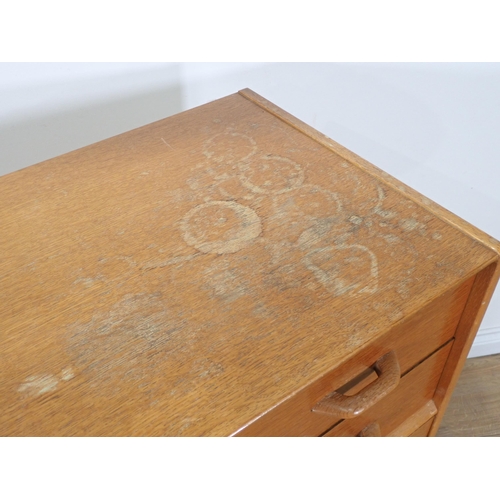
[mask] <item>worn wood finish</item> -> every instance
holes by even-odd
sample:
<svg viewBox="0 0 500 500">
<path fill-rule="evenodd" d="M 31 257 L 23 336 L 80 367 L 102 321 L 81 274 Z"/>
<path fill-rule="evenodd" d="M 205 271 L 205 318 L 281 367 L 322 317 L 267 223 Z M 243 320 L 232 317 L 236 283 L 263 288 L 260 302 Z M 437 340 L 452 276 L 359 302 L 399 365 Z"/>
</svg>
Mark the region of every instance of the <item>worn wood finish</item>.
<svg viewBox="0 0 500 500">
<path fill-rule="evenodd" d="M 437 437 L 475 437 L 500 436 L 500 386 L 500 354 L 496 355 L 467 359 L 464 367 L 440 425 L 437 433 Z"/>
<path fill-rule="evenodd" d="M 429 354 L 428 347 L 452 338 L 475 274 L 498 260 L 499 244 L 248 90 L 0 178 L 0 435 L 235 435 L 309 388 L 312 405 L 372 365 L 389 347 L 396 350 L 404 373 Z M 480 309 L 470 306 L 471 321 L 461 320 L 456 343 L 466 349 L 498 274 L 488 275 Z M 410 322 L 427 325 L 431 337 L 407 335 L 389 345 L 385 341 Z M 443 374 L 441 389 L 446 395 L 460 362 Z M 329 427 L 331 419 L 303 429 L 299 420 L 297 435 Z M 444 321 L 432 305 L 442 301 Z M 431 307 L 434 321 L 421 313 Z M 405 369 L 401 359 L 413 360 Z"/>
<path fill-rule="evenodd" d="M 317 436 L 336 423 L 338 419 L 311 411 L 315 404 L 331 392 L 338 390 L 351 395 L 356 393 L 375 380 L 369 370 L 378 359 L 389 351 L 395 350 L 403 375 L 409 371 L 422 360 L 452 338 L 469 294 L 474 278 L 471 278 L 459 286 L 449 291 L 413 315 L 401 322 L 385 335 L 371 343 L 363 349 L 351 352 L 350 358 L 339 367 L 333 370 L 284 401 L 241 430 L 237 435 L 244 436 Z"/>
<path fill-rule="evenodd" d="M 474 226 L 402 182 L 333 140 L 286 112 L 249 89 L 245 89 L 239 93 L 278 117 L 286 123 L 295 128 L 350 162 L 358 168 L 366 172 L 383 184 L 398 191 L 408 199 L 430 211 L 437 217 L 490 248 L 497 254 L 500 252 L 500 242 Z"/>
<path fill-rule="evenodd" d="M 375 422 L 379 425 L 382 436 L 387 436 L 395 429 L 420 411 L 432 398 L 437 384 L 451 347 L 451 343 L 442 348 L 403 377 L 398 387 L 381 401 L 356 418 L 342 421 L 326 433 L 324 437 L 357 436 L 364 429 Z M 410 433 L 404 433 L 407 437 Z M 417 430 L 414 426 L 412 431 Z"/>
</svg>

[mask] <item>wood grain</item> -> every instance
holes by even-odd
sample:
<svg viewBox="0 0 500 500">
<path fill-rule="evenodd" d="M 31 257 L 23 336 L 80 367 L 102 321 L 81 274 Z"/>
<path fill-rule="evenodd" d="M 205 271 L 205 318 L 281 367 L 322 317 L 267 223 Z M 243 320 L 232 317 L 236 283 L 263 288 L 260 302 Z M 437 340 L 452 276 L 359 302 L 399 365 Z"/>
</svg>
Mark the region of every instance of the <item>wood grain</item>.
<svg viewBox="0 0 500 500">
<path fill-rule="evenodd" d="M 475 336 L 492 295 L 499 276 L 500 269 L 497 263 L 493 263 L 479 273 L 475 279 L 456 332 L 456 342 L 438 385 L 434 399 L 438 407 L 444 410 L 447 406 Z M 435 418 L 429 436 L 435 436 L 445 411 L 441 410 Z"/>
<path fill-rule="evenodd" d="M 423 425 L 409 436 L 410 437 L 427 437 L 428 435 L 434 419 L 430 419 L 428 422 Z"/>
<path fill-rule="evenodd" d="M 398 386 L 401 376 L 401 371 L 395 351 L 389 351 L 375 362 L 373 369 L 378 376 L 377 379 L 353 395 L 347 395 L 340 391 L 334 391 L 321 400 L 312 408 L 312 412 L 316 413 L 325 414 L 335 418 L 354 418 L 365 412 L 379 401 L 384 398 Z"/>
<path fill-rule="evenodd" d="M 413 415 L 421 413 L 422 407 L 426 407 L 431 400 L 438 380 L 451 348 L 451 342 L 441 349 L 419 365 L 402 378 L 398 388 L 388 395 L 382 400 L 357 418 L 342 421 L 325 434 L 324 437 L 357 436 L 361 431 L 374 422 L 378 423 L 382 436 L 386 436 L 400 426 L 405 428 L 405 421 L 410 420 Z M 418 426 L 412 428 L 411 433 L 423 423 L 419 422 Z M 403 435 L 410 435 L 406 431 Z M 427 412 L 428 418 L 432 415 Z"/>
<path fill-rule="evenodd" d="M 381 431 L 378 422 L 373 422 L 363 429 L 362 429 L 358 435 L 358 437 L 381 437 Z"/>
<path fill-rule="evenodd" d="M 433 417 L 438 411 L 433 401 L 429 400 L 419 409 L 387 434 L 388 437 L 427 437 L 433 421 Z M 370 424 L 361 431 L 358 435 L 360 437 L 382 437 L 380 426 L 376 420 Z"/>
<path fill-rule="evenodd" d="M 429 400 L 420 408 L 407 419 L 393 430 L 389 432 L 388 436 L 393 437 L 404 437 L 408 436 L 415 437 L 421 437 L 424 432 L 426 437 L 433 422 L 433 416 L 437 414 L 438 410 L 433 400 Z"/>
<path fill-rule="evenodd" d="M 391 350 L 395 351 L 403 374 L 407 373 L 422 360 L 438 349 L 453 337 L 471 288 L 474 277 L 456 288 L 449 291 L 413 315 L 407 318 L 380 338 L 370 343 L 363 349 L 351 352 L 349 357 L 340 367 L 333 369 L 318 380 L 304 388 L 264 414 L 238 432 L 238 436 L 318 436 L 336 423 L 339 419 L 311 411 L 315 404 L 331 392 L 338 390 L 351 395 L 356 393 L 374 380 L 371 367 L 379 358 Z"/>
<path fill-rule="evenodd" d="M 435 202 L 366 160 L 330 138 L 326 136 L 249 89 L 244 89 L 238 92 L 246 98 L 270 112 L 295 128 L 350 162 L 357 167 L 367 172 L 378 180 L 391 188 L 397 190 L 409 199 L 428 210 L 457 229 L 479 241 L 496 252 L 500 254 L 500 242 L 483 231 L 449 211 Z"/>
<path fill-rule="evenodd" d="M 382 356 L 380 340 L 450 291 L 469 283 L 479 271 L 498 260 L 498 247 L 464 223 L 451 218 L 402 189 L 401 185 L 302 128 L 267 103 L 250 101 L 249 94 L 228 97 L 0 178 L 0 435 L 48 436 L 85 435 L 218 436 L 234 434 L 305 388 L 315 384 L 336 369 L 342 372 L 336 387 L 349 381 L 369 359 L 345 362 L 361 351 Z M 458 321 L 461 310 L 454 297 L 444 310 L 445 317 Z M 418 349 L 419 341 L 408 337 L 401 349 Z M 450 333 L 440 322 L 435 331 Z M 490 275 L 489 291 L 499 275 Z"/>
<path fill-rule="evenodd" d="M 464 367 L 452 396 L 437 433 L 437 437 L 479 437 L 500 436 L 500 421 L 498 417 L 500 410 L 500 355 L 496 355 L 467 359 Z"/>
</svg>

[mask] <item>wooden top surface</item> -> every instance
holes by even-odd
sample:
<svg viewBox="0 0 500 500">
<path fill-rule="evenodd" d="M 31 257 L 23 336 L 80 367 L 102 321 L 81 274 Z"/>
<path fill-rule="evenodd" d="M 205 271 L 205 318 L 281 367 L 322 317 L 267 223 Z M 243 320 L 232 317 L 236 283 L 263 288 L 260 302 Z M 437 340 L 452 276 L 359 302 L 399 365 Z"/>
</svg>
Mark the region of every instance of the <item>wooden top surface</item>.
<svg viewBox="0 0 500 500">
<path fill-rule="evenodd" d="M 498 257 L 496 242 L 413 192 L 384 174 L 250 91 L 245 91 L 0 178 L 0 435 L 229 435 L 341 362 L 359 348 L 455 284 L 461 282 Z"/>
</svg>

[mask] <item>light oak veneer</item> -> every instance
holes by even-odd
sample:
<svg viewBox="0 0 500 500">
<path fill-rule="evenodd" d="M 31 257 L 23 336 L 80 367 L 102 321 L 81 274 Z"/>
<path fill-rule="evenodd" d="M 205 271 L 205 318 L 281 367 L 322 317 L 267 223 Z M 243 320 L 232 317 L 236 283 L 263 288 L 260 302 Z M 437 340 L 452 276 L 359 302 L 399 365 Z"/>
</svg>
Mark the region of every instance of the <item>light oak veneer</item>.
<svg viewBox="0 0 500 500">
<path fill-rule="evenodd" d="M 498 278 L 498 242 L 247 89 L 225 98 L 5 176 L 0 181 L 0 436 L 134 436 L 320 435 L 349 427 L 355 436 L 369 424 L 370 411 L 377 413 L 382 436 L 403 428 L 406 435 L 434 435 Z M 311 411 L 318 402 L 344 386 L 347 396 L 379 382 L 372 366 L 391 350 L 396 353 L 402 377 L 396 388 L 360 416 L 344 420 Z M 378 412 L 386 397 L 411 401 L 409 413 Z M 437 410 L 424 415 L 423 405 Z"/>
</svg>

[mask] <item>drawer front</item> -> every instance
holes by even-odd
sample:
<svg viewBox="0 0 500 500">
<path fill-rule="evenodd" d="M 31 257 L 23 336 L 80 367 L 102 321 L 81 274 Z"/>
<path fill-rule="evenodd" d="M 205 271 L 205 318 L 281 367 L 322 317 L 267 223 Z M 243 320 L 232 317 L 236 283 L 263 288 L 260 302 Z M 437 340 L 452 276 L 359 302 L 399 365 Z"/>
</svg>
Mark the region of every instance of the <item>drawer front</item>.
<svg viewBox="0 0 500 500">
<path fill-rule="evenodd" d="M 409 436 L 410 437 L 427 437 L 429 433 L 431 427 L 434 420 L 434 418 L 432 418 L 429 420 Z"/>
<path fill-rule="evenodd" d="M 412 435 L 428 423 L 432 421 L 434 417 L 438 412 L 434 400 L 429 400 L 428 402 L 401 424 L 390 432 L 388 436 L 397 437 L 406 437 Z"/>
<path fill-rule="evenodd" d="M 376 425 L 381 436 L 398 435 L 409 435 L 421 426 L 418 419 L 433 407 L 432 399 L 445 363 L 447 359 L 453 342 L 449 343 L 417 366 L 402 378 L 397 388 L 358 417 L 341 421 L 325 434 L 325 437 L 350 437 L 362 435 L 374 435 L 372 430 Z M 419 422 L 411 429 L 411 422 Z"/>
<path fill-rule="evenodd" d="M 334 369 L 315 382 L 299 391 L 237 432 L 236 436 L 319 436 L 334 425 L 339 419 L 311 411 L 316 403 L 332 392 L 347 384 L 371 367 L 379 359 L 390 351 L 395 351 L 403 375 L 432 353 L 441 347 L 453 337 L 474 280 L 473 276 L 459 286 L 449 291 L 397 325 L 386 334 L 355 354 L 341 366 Z"/>
</svg>

